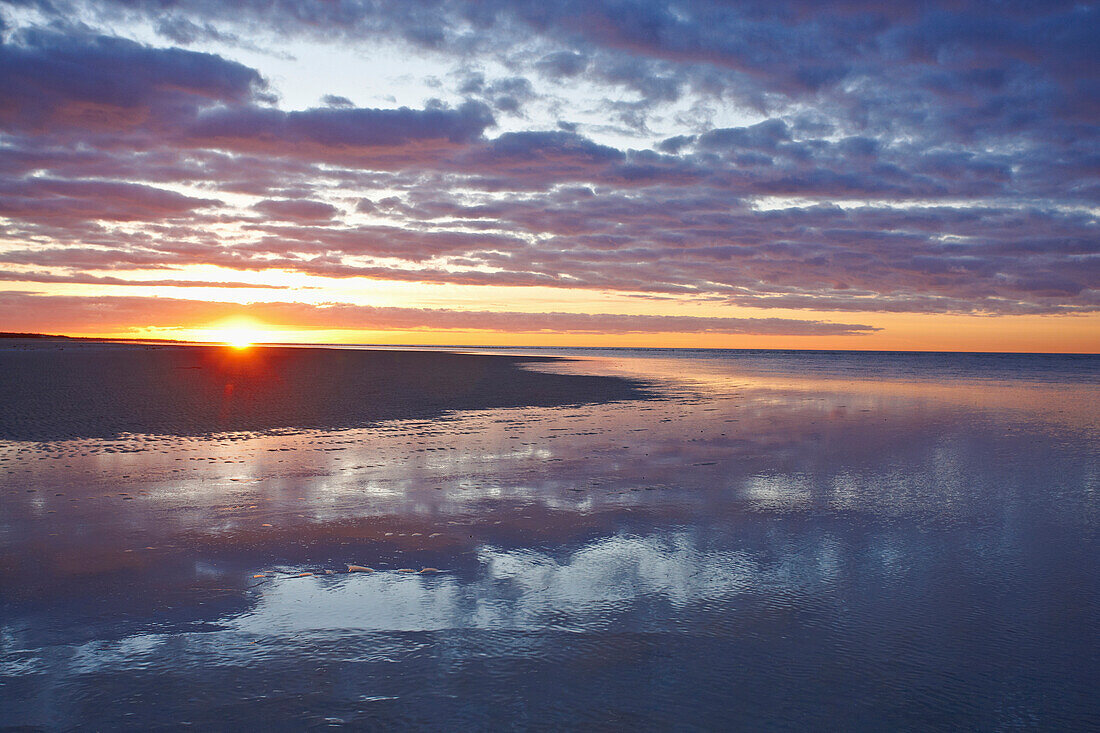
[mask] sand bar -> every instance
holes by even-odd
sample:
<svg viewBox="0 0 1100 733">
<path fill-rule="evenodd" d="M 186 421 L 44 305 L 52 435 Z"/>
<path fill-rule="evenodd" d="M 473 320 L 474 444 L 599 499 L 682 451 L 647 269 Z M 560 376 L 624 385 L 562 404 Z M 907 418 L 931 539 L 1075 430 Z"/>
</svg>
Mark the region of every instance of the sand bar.
<svg viewBox="0 0 1100 733">
<path fill-rule="evenodd" d="M 280 347 L 256 347 L 240 350 L 218 346 L 143 345 L 90 342 L 11 341 L 0 348 L 0 439 L 41 441 L 83 437 L 106 438 L 128 433 L 187 435 L 286 428 L 331 429 L 358 427 L 384 420 L 432 417 L 448 411 L 528 406 L 552 406 L 645 398 L 644 384 L 616 377 L 556 374 L 522 368 L 529 363 L 555 361 L 547 357 L 460 354 L 447 352 Z"/>
</svg>

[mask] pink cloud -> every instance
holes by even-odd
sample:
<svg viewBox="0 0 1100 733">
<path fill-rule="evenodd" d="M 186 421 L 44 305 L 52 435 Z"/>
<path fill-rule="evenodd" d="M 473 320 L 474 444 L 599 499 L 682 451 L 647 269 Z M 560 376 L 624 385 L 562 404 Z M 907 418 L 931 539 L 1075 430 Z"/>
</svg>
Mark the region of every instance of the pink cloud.
<svg viewBox="0 0 1100 733">
<path fill-rule="evenodd" d="M 204 327 L 226 318 L 245 316 L 273 326 L 301 329 L 332 329 L 394 331 L 437 330 L 492 331 L 524 334 L 541 333 L 600 334 L 692 333 L 792 335 L 846 335 L 872 332 L 879 329 L 865 325 L 778 318 L 719 318 L 647 315 L 502 312 L 367 306 L 333 303 L 317 305 L 288 302 L 241 304 L 178 299 L 119 296 L 101 297 L 56 296 L 10 291 L 0 293 L 0 317 L 24 331 L 53 332 L 123 331 L 141 327 L 176 328 Z"/>
</svg>

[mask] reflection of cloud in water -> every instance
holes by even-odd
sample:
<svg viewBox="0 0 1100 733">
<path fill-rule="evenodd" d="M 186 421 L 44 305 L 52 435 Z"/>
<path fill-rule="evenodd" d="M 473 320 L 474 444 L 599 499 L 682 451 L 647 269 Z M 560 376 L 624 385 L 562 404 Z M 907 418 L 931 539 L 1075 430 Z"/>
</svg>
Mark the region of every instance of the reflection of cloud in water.
<svg viewBox="0 0 1100 733">
<path fill-rule="evenodd" d="M 585 546 L 560 563 L 548 555 L 525 551 L 504 551 L 488 548 L 482 550 L 481 559 L 487 566 L 488 583 L 507 582 L 520 591 L 514 615 L 497 623 L 523 625 L 525 619 L 539 619 L 554 613 L 570 614 L 586 625 L 593 623 L 612 623 L 605 615 L 637 601 L 642 596 L 658 596 L 676 605 L 728 598 L 760 583 L 762 571 L 748 553 L 739 551 L 701 552 L 687 531 L 665 535 L 607 537 Z"/>
<path fill-rule="evenodd" d="M 813 504 L 815 494 L 811 479 L 804 475 L 757 474 L 750 477 L 746 480 L 744 488 L 745 495 L 755 506 L 765 509 L 771 508 L 776 509 L 793 508 Z"/>
<path fill-rule="evenodd" d="M 367 631 L 411 631 L 452 629 L 535 630 L 549 627 L 572 631 L 619 630 L 666 630 L 682 614 L 692 614 L 692 607 L 729 602 L 740 594 L 776 593 L 793 600 L 813 590 L 820 592 L 830 580 L 837 562 L 833 543 L 825 536 L 813 545 L 765 564 L 744 549 L 702 549 L 690 531 L 644 536 L 622 535 L 599 538 L 562 557 L 529 549 L 479 548 L 480 569 L 473 578 L 455 574 L 420 576 L 388 572 L 278 580 L 262 586 L 254 609 L 226 622 L 235 632 L 289 634 L 327 629 L 357 629 Z M 640 610 L 656 606 L 668 607 L 669 613 L 656 618 Z"/>
<path fill-rule="evenodd" d="M 665 535 L 604 537 L 587 544 L 562 558 L 530 550 L 483 547 L 479 550 L 480 569 L 472 579 L 459 574 L 407 575 L 390 572 L 297 578 L 283 577 L 258 585 L 252 609 L 221 621 L 215 634 L 187 634 L 186 627 L 180 629 L 188 640 L 180 646 L 173 634 L 143 633 L 108 642 L 97 641 L 75 646 L 62 664 L 70 675 L 138 666 L 167 654 L 214 655 L 208 663 L 241 663 L 251 652 L 240 640 L 268 636 L 289 639 L 319 632 L 406 632 L 475 629 L 491 631 L 538 631 L 548 629 L 592 633 L 604 630 L 666 633 L 698 609 L 729 602 L 741 594 L 779 593 L 793 603 L 829 581 L 830 542 L 821 542 L 805 557 L 785 557 L 774 563 L 763 563 L 744 550 L 701 550 L 692 532 L 684 531 Z M 14 674 L 37 665 L 8 658 L 0 668 L 1 673 Z M 229 633 L 235 642 L 218 650 L 217 640 Z M 666 608 L 666 612 L 654 616 L 653 607 Z"/>
<path fill-rule="evenodd" d="M 417 576 L 388 572 L 278 580 L 262 586 L 255 609 L 230 621 L 231 628 L 246 633 L 287 633 L 323 629 L 401 630 L 408 631 L 464 628 L 501 629 L 539 629 L 547 625 L 578 630 L 617 624 L 616 614 L 627 614 L 640 598 L 662 598 L 674 606 L 726 598 L 760 583 L 762 571 L 747 553 L 732 551 L 700 552 L 686 532 L 665 536 L 612 536 L 593 541 L 560 560 L 548 554 L 530 550 L 481 547 L 477 555 L 482 567 L 476 578 L 468 579 L 452 574 Z"/>
</svg>

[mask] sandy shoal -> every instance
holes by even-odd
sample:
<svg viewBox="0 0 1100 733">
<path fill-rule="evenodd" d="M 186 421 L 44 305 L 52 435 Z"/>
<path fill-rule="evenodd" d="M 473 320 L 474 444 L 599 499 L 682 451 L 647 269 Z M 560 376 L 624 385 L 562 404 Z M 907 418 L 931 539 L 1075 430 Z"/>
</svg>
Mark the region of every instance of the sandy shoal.
<svg viewBox="0 0 1100 733">
<path fill-rule="evenodd" d="M 529 406 L 552 406 L 645 398 L 645 385 L 617 377 L 550 373 L 525 369 L 523 365 L 551 358 L 416 351 L 281 347 L 256 347 L 240 350 L 217 346 L 143 345 L 93 342 L 10 342 L 0 350 L 0 439 L 43 441 L 85 437 L 108 438 L 127 433 L 186 435 L 285 428 L 333 429 L 363 426 L 384 420 L 433 417 L 448 411 Z"/>
</svg>

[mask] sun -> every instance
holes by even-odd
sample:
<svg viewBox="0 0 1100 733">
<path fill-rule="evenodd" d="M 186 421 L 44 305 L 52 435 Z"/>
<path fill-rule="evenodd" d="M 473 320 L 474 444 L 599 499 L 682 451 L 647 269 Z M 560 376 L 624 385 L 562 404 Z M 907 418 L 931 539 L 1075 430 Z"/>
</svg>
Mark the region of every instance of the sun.
<svg viewBox="0 0 1100 733">
<path fill-rule="evenodd" d="M 252 334 L 246 331 L 240 330 L 232 330 L 224 332 L 222 340 L 228 345 L 236 349 L 245 349 L 253 345 L 255 340 Z"/>
<path fill-rule="evenodd" d="M 204 340 L 224 344 L 235 349 L 246 349 L 256 344 L 264 341 L 265 332 L 259 325 L 249 321 L 235 320 L 235 321 L 219 324 L 203 331 Z"/>
</svg>

